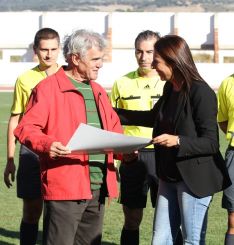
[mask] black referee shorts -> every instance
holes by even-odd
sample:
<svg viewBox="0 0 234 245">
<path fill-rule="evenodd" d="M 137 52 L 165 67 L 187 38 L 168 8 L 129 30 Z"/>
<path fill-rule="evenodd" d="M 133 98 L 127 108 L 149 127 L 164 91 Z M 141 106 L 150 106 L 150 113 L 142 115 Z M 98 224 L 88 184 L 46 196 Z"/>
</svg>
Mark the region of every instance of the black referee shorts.
<svg viewBox="0 0 234 245">
<path fill-rule="evenodd" d="M 24 199 L 36 199 L 41 197 L 41 189 L 40 170 L 39 159 L 37 155 L 26 147 L 27 146 L 21 145 L 19 159 L 19 164 L 17 174 L 17 197 Z"/>
<path fill-rule="evenodd" d="M 119 172 L 120 174 L 120 203 L 130 208 L 146 208 L 148 190 L 150 189 L 151 199 L 152 205 L 154 208 L 155 204 L 157 195 L 158 183 L 158 179 L 156 173 L 156 169 L 155 154 L 154 149 L 144 149 L 139 151 L 138 158 L 136 161 L 127 164 L 123 163 L 120 166 Z"/>
</svg>

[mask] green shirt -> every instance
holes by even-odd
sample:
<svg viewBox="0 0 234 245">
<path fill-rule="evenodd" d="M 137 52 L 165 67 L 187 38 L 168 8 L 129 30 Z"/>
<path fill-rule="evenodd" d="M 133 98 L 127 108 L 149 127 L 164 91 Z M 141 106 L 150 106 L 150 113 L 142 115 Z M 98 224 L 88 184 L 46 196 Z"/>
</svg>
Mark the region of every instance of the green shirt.
<svg viewBox="0 0 234 245">
<path fill-rule="evenodd" d="M 73 84 L 76 88 L 82 95 L 84 99 L 85 103 L 86 109 L 87 124 L 98 128 L 101 128 L 101 124 L 100 120 L 99 115 L 95 101 L 92 89 L 89 83 L 90 82 L 77 82 L 74 80 L 70 78 Z M 89 157 L 90 180 L 91 184 L 91 189 L 94 190 L 100 189 L 101 185 L 102 185 L 106 170 L 105 161 L 105 154 L 90 154 Z"/>
</svg>

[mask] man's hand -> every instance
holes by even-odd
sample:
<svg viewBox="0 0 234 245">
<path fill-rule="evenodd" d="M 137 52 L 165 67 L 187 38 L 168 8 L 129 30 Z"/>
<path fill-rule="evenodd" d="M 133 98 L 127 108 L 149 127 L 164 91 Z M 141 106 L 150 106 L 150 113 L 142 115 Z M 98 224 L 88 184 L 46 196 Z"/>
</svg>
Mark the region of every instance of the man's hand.
<svg viewBox="0 0 234 245">
<path fill-rule="evenodd" d="M 129 163 L 137 159 L 138 155 L 138 151 L 134 151 L 136 152 L 125 154 L 123 154 L 123 162 L 125 163 Z"/>
<path fill-rule="evenodd" d="M 49 153 L 50 158 L 57 159 L 59 157 L 61 157 L 66 156 L 66 155 L 71 153 L 71 151 L 66 147 L 61 144 L 61 142 L 53 142 L 51 145 Z"/>
<path fill-rule="evenodd" d="M 13 183 L 15 179 L 15 174 L 16 168 L 14 163 L 14 159 L 12 158 L 10 159 L 8 159 L 5 169 L 4 174 L 4 180 L 5 184 L 9 189 L 12 185 L 12 181 Z"/>
</svg>

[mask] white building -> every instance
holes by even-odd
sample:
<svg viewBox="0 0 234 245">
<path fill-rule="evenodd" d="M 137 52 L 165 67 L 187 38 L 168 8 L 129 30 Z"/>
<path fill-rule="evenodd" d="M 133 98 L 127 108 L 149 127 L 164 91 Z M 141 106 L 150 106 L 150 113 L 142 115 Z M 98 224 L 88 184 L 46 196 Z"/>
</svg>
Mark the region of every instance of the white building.
<svg viewBox="0 0 234 245">
<path fill-rule="evenodd" d="M 104 87 L 110 88 L 116 78 L 136 68 L 136 64 L 134 54 L 134 40 L 138 33 L 148 29 L 160 32 L 161 35 L 172 34 L 177 34 L 183 37 L 188 43 L 197 60 L 201 59 L 205 56 L 211 63 L 196 63 L 201 74 L 204 78 L 215 90 L 219 85 L 222 79 L 234 72 L 234 64 L 229 62 L 234 62 L 234 35 L 230 32 L 232 24 L 234 20 L 234 13 L 200 13 L 146 12 L 115 12 L 111 13 L 107 12 L 0 12 L 0 28 L 1 32 L 0 45 L 0 68 L 1 72 L 0 83 L 0 88 L 13 87 L 16 77 L 25 70 L 34 66 L 33 59 L 32 43 L 35 34 L 40 28 L 47 27 L 53 28 L 59 32 L 62 41 L 66 34 L 70 34 L 75 29 L 85 28 L 94 30 L 105 35 L 108 40 L 107 59 L 100 73 L 98 80 Z M 64 63 L 62 52 L 59 58 L 59 63 Z M 228 59 L 229 63 L 225 63 Z"/>
</svg>

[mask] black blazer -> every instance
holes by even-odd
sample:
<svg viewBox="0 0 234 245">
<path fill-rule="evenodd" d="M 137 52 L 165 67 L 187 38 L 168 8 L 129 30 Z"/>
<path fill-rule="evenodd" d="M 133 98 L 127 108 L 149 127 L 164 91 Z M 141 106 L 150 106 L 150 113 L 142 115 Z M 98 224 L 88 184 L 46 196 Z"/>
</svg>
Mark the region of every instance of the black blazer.
<svg viewBox="0 0 234 245">
<path fill-rule="evenodd" d="M 224 161 L 219 150 L 218 126 L 216 121 L 217 113 L 217 102 L 215 93 L 205 82 L 193 81 L 188 97 L 184 95 L 180 97 L 176 113 L 174 124 L 175 125 L 174 134 L 180 136 L 180 145 L 177 152 L 176 163 L 183 180 L 191 191 L 191 192 L 199 197 L 204 197 L 220 191 L 228 187 L 231 183 Z M 151 111 L 130 111 L 121 109 L 117 109 L 122 124 L 131 125 L 135 125 L 153 127 L 153 137 L 156 137 L 159 130 L 158 125 L 163 108 L 172 90 L 172 84 L 168 82 L 164 86 L 164 91 L 162 96 Z M 156 146 L 155 152 L 157 164 L 158 155 Z"/>
</svg>

